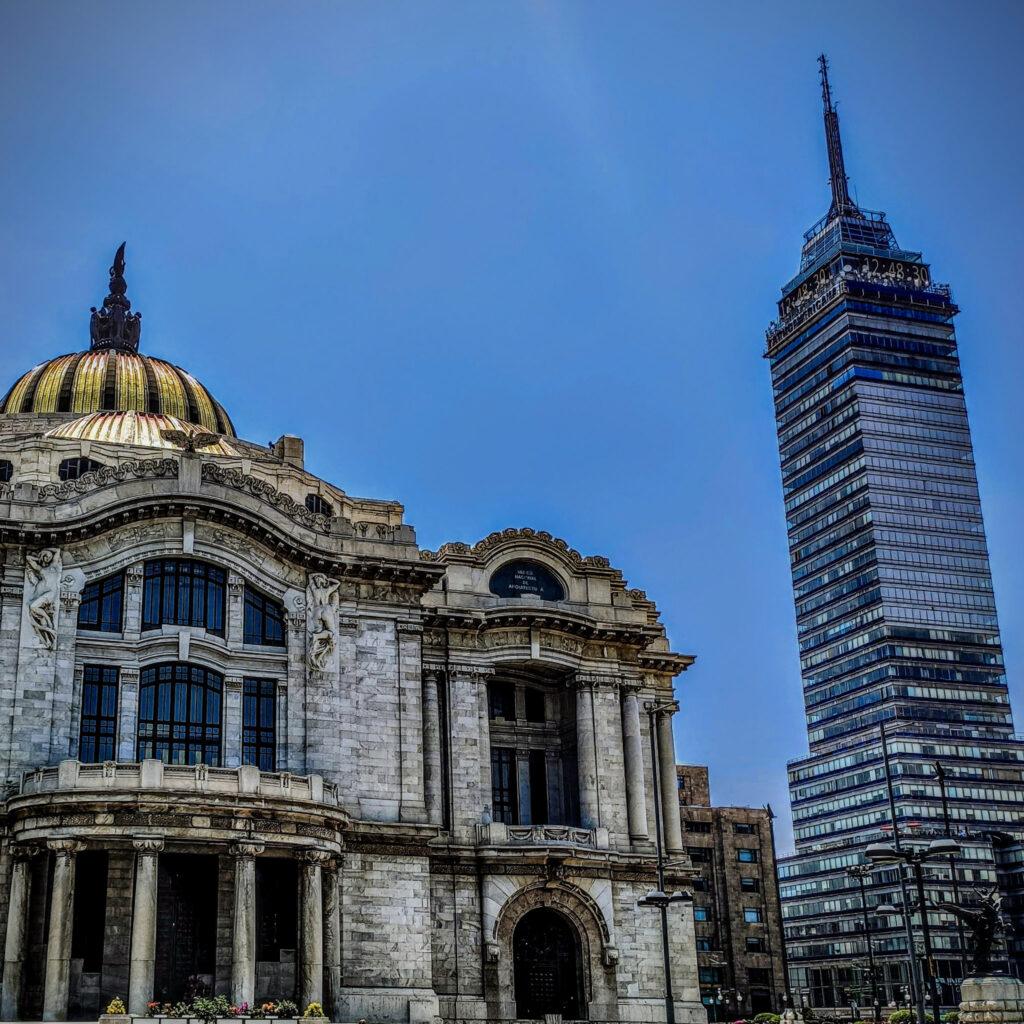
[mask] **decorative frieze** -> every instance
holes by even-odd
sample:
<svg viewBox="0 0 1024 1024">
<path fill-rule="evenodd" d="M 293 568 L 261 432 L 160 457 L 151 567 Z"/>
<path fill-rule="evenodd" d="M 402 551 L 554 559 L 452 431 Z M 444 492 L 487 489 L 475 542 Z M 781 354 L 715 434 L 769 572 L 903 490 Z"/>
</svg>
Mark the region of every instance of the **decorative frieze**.
<svg viewBox="0 0 1024 1024">
<path fill-rule="evenodd" d="M 204 483 L 214 483 L 250 494 L 254 497 L 269 504 L 300 525 L 317 532 L 327 534 L 331 532 L 331 518 L 321 513 L 313 513 L 286 494 L 278 490 L 265 480 L 213 462 L 204 462 L 202 468 L 202 479 Z"/>
<path fill-rule="evenodd" d="M 83 494 L 96 489 L 128 480 L 177 476 L 178 463 L 174 458 L 129 460 L 114 466 L 106 465 L 97 470 L 86 473 L 76 479 L 45 485 L 38 490 L 38 498 L 42 501 L 59 501 L 77 494 Z"/>
</svg>

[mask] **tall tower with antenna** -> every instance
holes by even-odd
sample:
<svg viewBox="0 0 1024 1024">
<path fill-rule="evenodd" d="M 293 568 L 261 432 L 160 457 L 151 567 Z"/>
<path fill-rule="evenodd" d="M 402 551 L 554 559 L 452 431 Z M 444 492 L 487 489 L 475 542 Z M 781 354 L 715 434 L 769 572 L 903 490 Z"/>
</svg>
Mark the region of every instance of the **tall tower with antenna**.
<svg viewBox="0 0 1024 1024">
<path fill-rule="evenodd" d="M 909 843 L 953 832 L 962 842 L 961 883 L 1003 886 L 1009 912 L 1019 917 L 1024 826 L 1024 745 L 1014 733 L 953 319 L 959 311 L 948 285 L 936 283 L 921 253 L 900 248 L 884 213 L 861 209 L 851 198 L 827 59 L 819 59 L 831 199 L 827 214 L 805 234 L 799 273 L 785 285 L 766 338 L 774 395 L 809 751 L 788 765 L 796 854 L 779 861 L 792 989 L 813 1006 L 847 1007 L 870 989 L 857 880 L 849 875 L 868 843 L 892 837 L 879 730 L 885 724 L 895 780 L 896 825 Z M 899 917 L 878 921 L 871 940 L 882 965 L 883 1001 L 900 1000 L 900 987 L 910 984 L 908 938 Z M 955 1006 L 966 957 L 954 922 L 935 916 L 935 963 L 944 1002 Z M 868 893 L 871 904 L 900 900 L 896 874 L 879 871 Z M 950 896 L 949 866 L 938 865 L 935 898 Z M 1005 959 L 1018 960 L 1020 940 L 1012 940 Z M 936 777 L 935 761 L 942 762 L 946 780 Z M 944 815 L 942 781 L 948 797 L 948 818 Z"/>
</svg>

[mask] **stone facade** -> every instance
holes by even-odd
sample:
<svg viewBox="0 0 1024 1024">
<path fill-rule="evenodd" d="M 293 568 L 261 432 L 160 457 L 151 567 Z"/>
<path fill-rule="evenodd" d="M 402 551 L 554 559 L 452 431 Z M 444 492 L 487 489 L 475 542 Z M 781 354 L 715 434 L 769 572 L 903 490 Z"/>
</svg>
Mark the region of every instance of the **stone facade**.
<svg viewBox="0 0 1024 1024">
<path fill-rule="evenodd" d="M 781 1012 L 786 1002 L 786 965 L 771 812 L 766 808 L 724 807 L 711 805 L 708 768 L 704 766 L 678 765 L 676 769 L 685 849 L 698 875 L 693 881 L 695 925 L 701 997 L 712 1020 L 730 1020 L 768 1011 Z"/>
<path fill-rule="evenodd" d="M 195 415 L 169 421 L 175 394 L 163 395 L 159 420 L 129 403 L 128 362 L 107 363 L 95 393 L 114 397 L 114 407 L 80 405 L 79 371 L 49 397 L 32 392 L 48 371 L 21 379 L 0 420 L 0 722 L 0 773 L 6 786 L 0 842 L 0 929 L 6 929 L 1 1015 L 5 1020 L 89 1018 L 117 994 L 139 1015 L 151 999 L 172 1001 L 204 989 L 250 1003 L 270 997 L 322 1002 L 334 1020 L 408 1021 L 509 1019 L 551 1012 L 593 1020 L 660 1021 L 665 1015 L 659 915 L 635 904 L 656 883 L 654 799 L 675 792 L 672 681 L 693 659 L 671 652 L 654 604 L 601 557 L 585 557 L 545 532 L 520 529 L 422 551 L 396 502 L 358 499 L 304 471 L 302 441 L 288 436 L 268 447 L 198 430 Z M 691 910 L 673 908 L 670 922 L 677 1020 L 702 1022 Z M 668 885 L 686 888 L 694 875 L 681 843 L 678 802 L 664 806 Z"/>
</svg>

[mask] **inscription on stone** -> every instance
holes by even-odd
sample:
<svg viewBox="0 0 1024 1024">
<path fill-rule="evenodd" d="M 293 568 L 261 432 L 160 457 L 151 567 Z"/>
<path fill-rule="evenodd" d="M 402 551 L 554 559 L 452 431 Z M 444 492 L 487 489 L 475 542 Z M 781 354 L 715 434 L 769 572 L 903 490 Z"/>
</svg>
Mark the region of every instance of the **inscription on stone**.
<svg viewBox="0 0 1024 1024">
<path fill-rule="evenodd" d="M 524 560 L 515 560 L 502 565 L 491 577 L 489 587 L 491 594 L 506 597 L 539 596 L 542 600 L 560 601 L 565 599 L 565 591 L 559 579 L 548 569 L 540 563 Z"/>
</svg>

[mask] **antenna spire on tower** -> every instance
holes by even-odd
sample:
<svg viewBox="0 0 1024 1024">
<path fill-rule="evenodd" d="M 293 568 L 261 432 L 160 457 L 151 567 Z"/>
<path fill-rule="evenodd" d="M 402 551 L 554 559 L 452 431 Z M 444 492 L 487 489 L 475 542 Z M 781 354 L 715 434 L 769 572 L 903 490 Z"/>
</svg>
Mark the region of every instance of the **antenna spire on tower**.
<svg viewBox="0 0 1024 1024">
<path fill-rule="evenodd" d="M 828 75 L 828 60 L 823 52 L 818 59 L 822 89 L 823 111 L 830 175 L 832 202 L 828 216 L 863 216 L 850 196 L 845 168 L 839 125 L 838 113 L 833 104 Z"/>
</svg>

